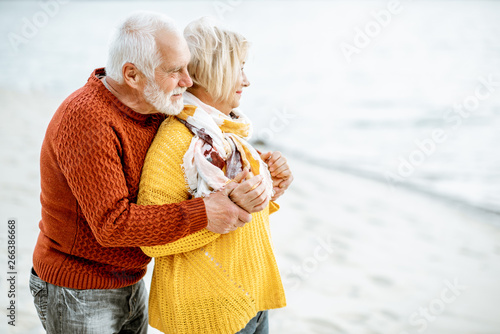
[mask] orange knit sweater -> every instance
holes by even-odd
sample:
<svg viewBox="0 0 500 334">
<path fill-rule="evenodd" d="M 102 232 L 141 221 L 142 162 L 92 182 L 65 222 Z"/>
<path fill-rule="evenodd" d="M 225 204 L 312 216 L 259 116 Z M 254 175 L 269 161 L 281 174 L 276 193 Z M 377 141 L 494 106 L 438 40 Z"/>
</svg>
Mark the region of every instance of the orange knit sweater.
<svg viewBox="0 0 500 334">
<path fill-rule="evenodd" d="M 201 230 L 208 225 L 203 199 L 195 199 L 176 204 L 145 206 L 135 205 L 142 166 L 148 149 L 164 116 L 159 114 L 145 115 L 137 113 L 123 104 L 105 88 L 98 76 L 105 76 L 104 69 L 97 69 L 91 76 L 86 85 L 67 98 L 58 109 L 49 124 L 41 150 L 41 192 L 42 218 L 39 225 L 40 232 L 33 256 L 33 266 L 40 278 L 55 285 L 79 289 L 107 289 L 125 287 L 138 281 L 144 276 L 149 259 L 138 246 L 153 246 L 167 243 Z"/>
</svg>

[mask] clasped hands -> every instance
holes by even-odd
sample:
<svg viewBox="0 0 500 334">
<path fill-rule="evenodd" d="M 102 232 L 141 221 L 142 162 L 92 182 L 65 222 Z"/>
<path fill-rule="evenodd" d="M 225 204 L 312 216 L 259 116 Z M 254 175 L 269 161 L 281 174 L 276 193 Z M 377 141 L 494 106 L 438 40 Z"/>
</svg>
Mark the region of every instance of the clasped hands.
<svg viewBox="0 0 500 334">
<path fill-rule="evenodd" d="M 251 213 L 258 212 L 264 209 L 268 204 L 270 200 L 275 200 L 282 195 L 292 182 L 293 178 L 292 174 L 285 158 L 278 152 L 269 152 L 261 154 L 261 158 L 267 163 L 272 178 L 274 194 L 272 197 L 265 193 L 265 186 L 262 175 L 255 176 L 248 178 L 249 173 L 246 169 L 236 176 L 234 180 L 226 185 L 223 189 L 204 198 L 208 221 L 207 230 L 217 233 L 223 234 L 228 233 L 238 228 L 251 221 Z"/>
</svg>

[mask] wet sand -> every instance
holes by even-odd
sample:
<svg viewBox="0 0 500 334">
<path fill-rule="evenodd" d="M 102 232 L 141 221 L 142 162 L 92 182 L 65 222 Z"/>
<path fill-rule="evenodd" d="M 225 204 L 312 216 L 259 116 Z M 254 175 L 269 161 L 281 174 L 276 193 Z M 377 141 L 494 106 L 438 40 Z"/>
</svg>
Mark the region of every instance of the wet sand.
<svg viewBox="0 0 500 334">
<path fill-rule="evenodd" d="M 288 307 L 271 312 L 271 333 L 358 333 L 411 334 L 415 333 L 444 334 L 497 334 L 500 327 L 500 232 L 499 217 L 403 189 L 390 189 L 388 185 L 323 168 L 292 158 L 290 162 L 295 175 L 295 182 L 283 198 L 279 200 L 282 209 L 271 217 L 275 250 L 287 293 Z M 6 107 L 1 115 L 10 122 L 2 125 L 1 140 L 0 214 L 3 222 L 12 217 L 18 219 L 17 242 L 17 314 L 16 327 L 8 326 L 5 316 L 0 323 L 0 333 L 43 334 L 28 288 L 32 250 L 38 234 L 38 222 L 40 218 L 38 156 L 46 125 L 60 101 L 2 91 L 0 96 Z M 7 302 L 6 270 L 2 270 L 0 279 L 1 303 L 3 309 Z M 6 248 L 6 226 L 0 235 L 2 248 Z M 151 269 L 145 279 L 149 285 Z M 35 107 L 38 113 L 28 113 Z"/>
</svg>

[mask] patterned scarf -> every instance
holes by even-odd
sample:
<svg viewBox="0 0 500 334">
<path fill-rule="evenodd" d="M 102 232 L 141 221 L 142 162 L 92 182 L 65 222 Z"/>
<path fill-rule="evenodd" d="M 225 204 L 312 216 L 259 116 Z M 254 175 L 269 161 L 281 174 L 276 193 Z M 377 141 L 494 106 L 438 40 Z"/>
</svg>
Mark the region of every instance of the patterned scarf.
<svg viewBox="0 0 500 334">
<path fill-rule="evenodd" d="M 233 109 L 229 116 L 202 102 L 191 93 L 185 92 L 183 97 L 185 105 L 184 109 L 177 117 L 194 135 L 190 145 L 183 159 L 183 167 L 188 185 L 191 193 L 194 197 L 204 197 L 215 191 L 219 190 L 232 180 L 239 173 L 245 168 L 249 168 L 250 176 L 262 174 L 268 195 L 272 196 L 273 191 L 272 180 L 267 166 L 258 153 L 247 141 L 250 137 L 252 132 L 252 126 L 248 118 L 238 109 Z"/>
</svg>

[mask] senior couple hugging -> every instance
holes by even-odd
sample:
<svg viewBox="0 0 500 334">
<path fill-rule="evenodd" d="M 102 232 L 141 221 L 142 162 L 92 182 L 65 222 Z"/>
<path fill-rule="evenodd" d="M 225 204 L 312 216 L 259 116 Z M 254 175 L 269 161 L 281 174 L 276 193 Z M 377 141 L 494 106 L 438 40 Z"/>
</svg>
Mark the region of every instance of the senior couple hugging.
<svg viewBox="0 0 500 334">
<path fill-rule="evenodd" d="M 250 85 L 244 71 L 249 43 L 243 36 L 205 18 L 191 22 L 182 33 L 168 17 L 157 13 L 139 12 L 131 15 L 121 24 L 111 39 L 106 68 L 96 69 L 83 87 L 69 96 L 56 111 L 47 129 L 41 151 L 41 195 L 42 213 L 39 236 L 34 250 L 30 286 L 39 318 L 47 333 L 147 333 L 148 324 L 166 333 L 268 333 L 268 310 L 285 306 L 285 295 L 272 247 L 269 226 L 269 215 L 279 209 L 275 202 L 294 180 L 285 158 L 278 152 L 261 153 L 247 141 L 253 130 L 247 115 L 238 109 L 243 90 Z M 152 256 L 155 263 L 149 299 L 142 279 Z"/>
</svg>

